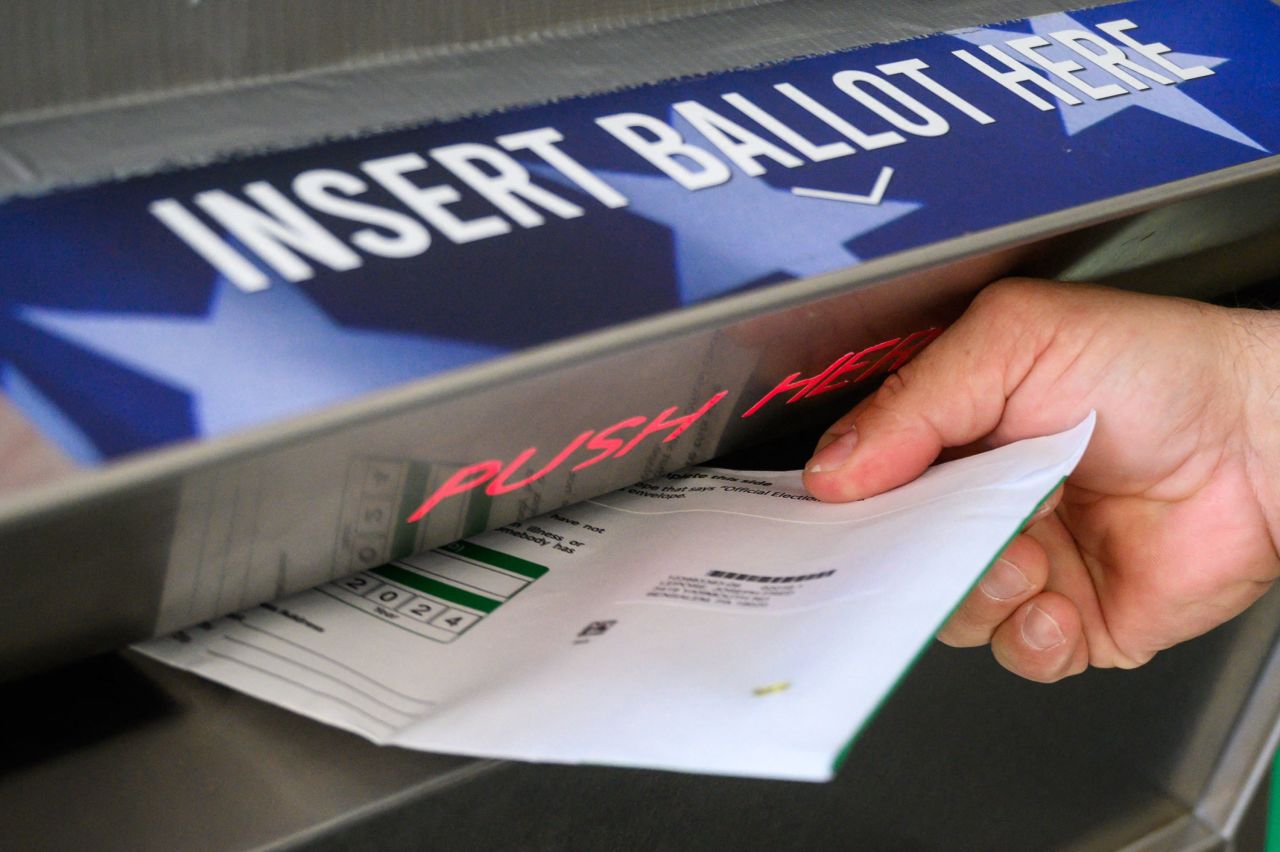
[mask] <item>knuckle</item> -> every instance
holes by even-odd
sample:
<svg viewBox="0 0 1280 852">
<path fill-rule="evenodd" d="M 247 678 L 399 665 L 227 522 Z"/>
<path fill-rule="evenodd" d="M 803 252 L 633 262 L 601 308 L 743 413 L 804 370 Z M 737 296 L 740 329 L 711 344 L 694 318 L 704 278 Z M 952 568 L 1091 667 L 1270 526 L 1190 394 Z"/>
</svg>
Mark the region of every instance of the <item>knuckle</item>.
<svg viewBox="0 0 1280 852">
<path fill-rule="evenodd" d="M 979 647 L 988 643 L 991 631 L 982 629 L 970 623 L 962 617 L 954 616 L 938 631 L 937 639 L 950 647 L 961 648 Z"/>
<path fill-rule="evenodd" d="M 953 647 L 976 647 L 989 644 L 995 632 L 1008 616 L 1009 604 L 994 602 L 984 598 L 981 591 L 975 588 L 950 617 L 939 634 L 939 638 Z"/>
<path fill-rule="evenodd" d="M 959 648 L 972 647 L 973 643 L 967 641 L 963 631 L 958 628 L 952 621 L 949 621 L 939 629 L 936 635 L 937 640 L 943 644 L 955 648 Z"/>
<path fill-rule="evenodd" d="M 985 287 L 974 300 L 974 304 L 989 308 L 996 307 L 1019 306 L 1051 289 L 1051 285 L 1044 281 L 1028 278 L 1012 277 L 998 280 Z"/>
<path fill-rule="evenodd" d="M 912 365 L 908 364 L 901 369 L 887 376 L 872 400 L 872 405 L 879 407 L 891 407 L 895 400 L 907 393 L 910 369 Z"/>
<path fill-rule="evenodd" d="M 1011 335 L 1024 326 L 1035 314 L 1058 290 L 1054 284 L 1033 279 L 1019 278 L 1002 279 L 987 286 L 976 295 L 969 310 L 979 325 L 989 332 Z"/>
</svg>

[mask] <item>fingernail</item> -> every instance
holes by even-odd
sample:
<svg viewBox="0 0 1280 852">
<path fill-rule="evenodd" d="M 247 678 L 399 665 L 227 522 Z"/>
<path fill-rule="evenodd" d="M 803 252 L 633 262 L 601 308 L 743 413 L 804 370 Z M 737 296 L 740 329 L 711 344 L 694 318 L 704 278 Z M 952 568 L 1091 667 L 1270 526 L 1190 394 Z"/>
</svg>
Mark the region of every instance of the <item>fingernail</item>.
<svg viewBox="0 0 1280 852">
<path fill-rule="evenodd" d="M 988 596 L 996 600 L 1008 600 L 1019 596 L 1032 588 L 1032 584 L 1015 564 L 1001 557 L 992 567 L 981 580 L 979 584 L 980 589 Z"/>
<path fill-rule="evenodd" d="M 811 473 L 832 471 L 844 464 L 852 454 L 857 440 L 857 430 L 851 426 L 849 431 L 841 435 L 821 449 L 817 451 L 806 466 L 805 470 Z"/>
<path fill-rule="evenodd" d="M 1057 622 L 1047 613 L 1036 606 L 1031 606 L 1025 618 L 1021 630 L 1022 636 L 1025 642 L 1034 649 L 1042 651 L 1050 649 L 1065 641 L 1065 636 Z"/>
</svg>

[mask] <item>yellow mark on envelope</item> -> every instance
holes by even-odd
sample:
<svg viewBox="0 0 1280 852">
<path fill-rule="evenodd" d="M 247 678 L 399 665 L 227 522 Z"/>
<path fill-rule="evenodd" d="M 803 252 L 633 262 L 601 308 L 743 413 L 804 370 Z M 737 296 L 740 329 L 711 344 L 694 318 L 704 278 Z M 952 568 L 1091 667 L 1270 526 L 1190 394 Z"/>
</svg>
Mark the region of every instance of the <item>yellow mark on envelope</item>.
<svg viewBox="0 0 1280 852">
<path fill-rule="evenodd" d="M 791 685 L 789 681 L 779 681 L 773 683 L 754 688 L 753 693 L 757 697 L 784 692 L 789 689 Z"/>
</svg>

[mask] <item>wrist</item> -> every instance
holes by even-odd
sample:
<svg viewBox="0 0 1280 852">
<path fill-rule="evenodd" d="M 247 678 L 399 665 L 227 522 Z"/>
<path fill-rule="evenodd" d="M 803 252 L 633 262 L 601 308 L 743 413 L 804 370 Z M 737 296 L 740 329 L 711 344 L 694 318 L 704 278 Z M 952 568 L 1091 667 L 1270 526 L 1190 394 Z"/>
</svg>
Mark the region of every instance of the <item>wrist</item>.
<svg viewBox="0 0 1280 852">
<path fill-rule="evenodd" d="M 1228 320 L 1230 373 L 1241 395 L 1241 436 L 1249 479 L 1274 544 L 1280 553 L 1280 311 L 1241 309 L 1225 311 Z"/>
</svg>

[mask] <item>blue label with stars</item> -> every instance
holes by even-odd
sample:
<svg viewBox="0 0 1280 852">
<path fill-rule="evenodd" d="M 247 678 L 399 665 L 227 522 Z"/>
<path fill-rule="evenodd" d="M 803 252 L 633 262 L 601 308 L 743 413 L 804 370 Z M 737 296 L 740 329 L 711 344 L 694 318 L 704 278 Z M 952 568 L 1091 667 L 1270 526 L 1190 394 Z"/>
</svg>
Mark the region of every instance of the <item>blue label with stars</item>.
<svg viewBox="0 0 1280 852">
<path fill-rule="evenodd" d="M 1280 8 L 1265 0 L 1218 3 L 1149 0 L 1063 13 L 549 104 L 156 175 L 0 204 L 0 382 L 7 397 L 69 454 L 87 464 L 183 439 L 214 436 L 313 410 L 426 375 L 748 289 L 836 270 L 875 257 L 1270 156 L 1280 144 Z"/>
</svg>

